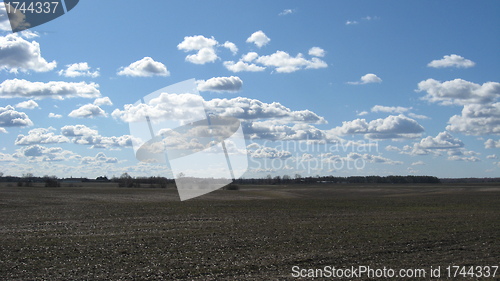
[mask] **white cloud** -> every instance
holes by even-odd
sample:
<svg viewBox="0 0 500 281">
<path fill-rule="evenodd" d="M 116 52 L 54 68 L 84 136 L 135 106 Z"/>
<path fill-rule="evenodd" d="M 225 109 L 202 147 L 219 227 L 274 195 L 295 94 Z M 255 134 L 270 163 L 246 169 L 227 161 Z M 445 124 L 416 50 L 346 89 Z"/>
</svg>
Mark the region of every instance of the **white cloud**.
<svg viewBox="0 0 500 281">
<path fill-rule="evenodd" d="M 500 101 L 492 104 L 466 104 L 463 109 L 460 115 L 454 115 L 449 120 L 449 125 L 445 128 L 449 131 L 464 133 L 464 134 L 471 135 L 500 134 Z"/>
<path fill-rule="evenodd" d="M 479 158 L 475 156 L 468 156 L 470 157 L 464 156 L 453 155 L 448 157 L 448 160 L 455 161 L 475 162 L 479 162 L 481 161 L 480 158 Z"/>
<path fill-rule="evenodd" d="M 374 83 L 381 83 L 382 81 L 383 80 L 376 75 L 371 73 L 369 73 L 361 77 L 360 81 L 354 82 L 348 82 L 348 84 L 355 85 L 365 84 Z"/>
<path fill-rule="evenodd" d="M 49 113 L 48 117 L 51 118 L 62 118 L 63 116 L 59 114 L 51 113 Z"/>
<path fill-rule="evenodd" d="M 500 148 L 500 140 L 498 140 L 496 141 L 492 139 L 487 139 L 489 140 L 485 141 L 484 146 L 485 144 L 485 148 L 489 149 L 494 148 Z"/>
<path fill-rule="evenodd" d="M 238 50 L 237 46 L 233 43 L 228 41 L 226 41 L 222 46 L 230 50 L 233 55 L 236 55 L 238 51 Z"/>
<path fill-rule="evenodd" d="M 422 81 L 418 84 L 418 92 L 425 91 L 428 93 L 422 99 L 432 102 L 438 103 L 442 105 L 467 105 L 473 103 L 477 103 L 484 104 L 489 103 L 500 97 L 500 83 L 494 82 L 488 82 L 481 85 L 460 79 L 442 82 L 432 79 L 429 79 Z"/>
<path fill-rule="evenodd" d="M 279 13 L 279 16 L 283 16 L 292 14 L 296 11 L 293 9 L 284 9 L 283 11 Z"/>
<path fill-rule="evenodd" d="M 411 113 L 408 113 L 408 116 L 416 119 L 430 119 L 430 117 L 423 115 L 421 115 L 413 113 L 409 112 Z"/>
<path fill-rule="evenodd" d="M 5 5 L 0 5 L 0 30 L 3 31 L 12 31 Z"/>
<path fill-rule="evenodd" d="M 96 98 L 100 96 L 100 93 L 98 89 L 99 85 L 95 83 L 91 83 L 89 84 L 84 82 L 74 83 L 55 81 L 45 83 L 41 82 L 32 82 L 21 79 L 14 79 L 10 80 L 6 80 L 0 84 L 0 98 L 14 98 L 18 97 L 39 99 L 44 98 L 50 98 L 62 100 L 66 98 L 80 97 L 85 98 Z"/>
<path fill-rule="evenodd" d="M 46 72 L 54 69 L 58 64 L 54 61 L 49 63 L 41 56 L 40 45 L 35 41 L 29 42 L 15 34 L 10 34 L 6 36 L 0 36 L 0 70 L 4 69 L 17 74 L 18 71 L 27 72 L 31 70 L 38 72 Z"/>
<path fill-rule="evenodd" d="M 417 161 L 410 164 L 413 166 L 420 165 L 424 165 L 426 164 L 422 161 Z"/>
<path fill-rule="evenodd" d="M 17 160 L 17 158 L 10 154 L 5 154 L 0 152 L 0 162 L 16 162 Z"/>
<path fill-rule="evenodd" d="M 73 143 L 81 145 L 87 145 L 93 148 L 112 148 L 131 147 L 134 139 L 132 136 L 128 135 L 107 137 L 99 135 L 86 135 L 82 136 L 76 137 L 72 139 Z"/>
<path fill-rule="evenodd" d="M 424 129 L 418 122 L 401 114 L 397 116 L 391 115 L 383 119 L 378 119 L 368 122 L 364 119 L 356 119 L 352 121 L 344 121 L 342 126 L 331 129 L 329 132 L 335 135 L 363 134 L 366 138 L 373 139 L 396 139 L 401 138 L 405 139 L 410 138 L 414 138 L 420 136 Z"/>
<path fill-rule="evenodd" d="M 250 52 L 242 56 L 241 60 L 245 62 L 251 62 L 253 61 L 259 57 L 258 53 L 254 52 Z"/>
<path fill-rule="evenodd" d="M 15 142 L 15 145 L 24 145 L 43 144 L 66 143 L 70 141 L 67 137 L 60 135 L 56 135 L 52 132 L 50 132 L 52 128 L 47 129 L 43 128 L 39 128 L 35 129 L 29 130 L 28 135 L 19 134 Z"/>
<path fill-rule="evenodd" d="M 357 113 L 357 116 L 362 116 L 367 115 L 370 113 L 366 111 L 362 111 L 362 112 Z"/>
<path fill-rule="evenodd" d="M 385 148 L 386 151 L 396 151 L 398 152 L 402 150 L 397 147 L 392 145 L 387 145 Z"/>
<path fill-rule="evenodd" d="M 445 55 L 442 59 L 438 60 L 433 60 L 426 66 L 436 68 L 452 67 L 463 68 L 467 68 L 475 66 L 474 62 L 463 57 L 455 54 L 450 54 L 452 55 Z"/>
<path fill-rule="evenodd" d="M 433 137 L 429 136 L 425 138 L 423 138 L 420 142 L 416 144 L 416 147 L 420 149 L 446 149 L 459 148 L 464 146 L 464 143 L 447 132 L 441 132 L 435 137 Z"/>
<path fill-rule="evenodd" d="M 14 106 L 18 108 L 29 109 L 33 109 L 38 107 L 39 106 L 36 102 L 32 100 L 27 100 L 29 101 L 23 101 Z"/>
<path fill-rule="evenodd" d="M 232 99 L 213 99 L 204 103 L 208 111 L 223 116 L 230 116 L 245 120 L 257 120 L 272 119 L 283 124 L 286 123 L 300 123 L 323 124 L 327 123 L 325 119 L 319 116 L 313 112 L 308 110 L 294 111 L 277 102 L 269 103 L 265 103 L 258 100 L 241 97 L 237 97 Z"/>
<path fill-rule="evenodd" d="M 6 129 L 1 127 L 0 128 L 0 133 L 8 133 Z"/>
<path fill-rule="evenodd" d="M 268 44 L 271 40 L 270 38 L 266 36 L 266 34 L 262 31 L 260 30 L 255 32 L 245 41 L 248 43 L 253 43 L 258 47 L 260 48 Z"/>
<path fill-rule="evenodd" d="M 0 127 L 21 127 L 32 126 L 33 122 L 29 119 L 28 115 L 23 112 L 19 112 L 15 110 L 15 108 L 9 105 L 5 106 L 7 107 L 0 107 Z"/>
<path fill-rule="evenodd" d="M 243 125 L 244 132 L 249 139 L 261 139 L 277 141 L 278 140 L 288 141 L 305 140 L 325 140 L 327 137 L 324 132 L 309 124 L 295 124 L 291 126 L 285 125 L 280 121 L 272 120 L 267 120 L 261 121 L 244 122 Z"/>
<path fill-rule="evenodd" d="M 326 53 L 327 52 L 323 49 L 319 47 L 313 47 L 309 50 L 308 54 L 312 56 L 320 57 L 324 57 Z"/>
<path fill-rule="evenodd" d="M 203 64 L 216 61 L 218 58 L 213 48 L 204 48 L 200 50 L 199 50 L 197 54 L 190 55 L 186 56 L 186 61 L 196 64 Z"/>
<path fill-rule="evenodd" d="M 213 38 L 215 37 L 207 38 L 206 37 L 199 35 L 195 36 L 188 36 L 184 37 L 184 40 L 176 47 L 180 50 L 189 51 L 200 50 L 204 48 L 211 48 L 217 45 L 219 43 Z"/>
<path fill-rule="evenodd" d="M 72 142 L 76 144 L 83 145 L 87 145 L 92 147 L 90 148 L 109 148 L 132 147 L 133 137 L 129 135 L 107 137 L 99 135 L 98 131 L 90 128 L 84 125 L 68 125 L 61 128 L 62 135 L 68 137 L 72 137 Z"/>
<path fill-rule="evenodd" d="M 67 160 L 71 156 L 75 154 L 70 151 L 65 150 L 60 147 L 50 147 L 50 148 L 42 146 L 36 144 L 30 146 L 24 147 L 18 150 L 17 157 L 27 157 L 30 161 L 45 162 L 55 162 Z"/>
<path fill-rule="evenodd" d="M 170 72 L 168 71 L 166 66 L 160 62 L 155 61 L 150 57 L 145 57 L 142 59 L 137 61 L 130 64 L 129 66 L 120 68 L 120 71 L 116 74 L 121 75 L 136 77 L 140 77 L 163 76 L 169 76 Z"/>
<path fill-rule="evenodd" d="M 491 154 L 493 155 L 487 155 L 486 158 L 489 159 L 498 159 L 498 156 L 495 154 Z"/>
<path fill-rule="evenodd" d="M 84 125 L 68 125 L 63 127 L 62 126 L 61 131 L 62 135 L 69 137 L 90 136 L 94 135 L 98 135 L 98 131 L 90 128 Z"/>
<path fill-rule="evenodd" d="M 81 158 L 81 163 L 84 164 L 88 164 L 97 165 L 113 163 L 118 163 L 118 159 L 114 157 L 108 157 L 102 152 L 98 152 L 95 157 L 89 157 L 89 156 Z"/>
<path fill-rule="evenodd" d="M 396 113 L 400 113 L 398 114 L 404 113 L 410 110 L 411 108 L 410 106 L 410 108 L 398 106 L 386 106 L 376 105 L 372 107 L 371 111 L 373 112 L 377 112 Z"/>
<path fill-rule="evenodd" d="M 98 77 L 100 75 L 99 71 L 99 67 L 96 71 L 91 71 L 91 69 L 87 62 L 83 62 L 81 63 L 77 63 L 66 65 L 68 67 L 64 70 L 60 70 L 58 73 L 59 75 L 67 77 L 75 77 L 86 76 L 94 78 Z"/>
<path fill-rule="evenodd" d="M 287 53 L 283 51 L 278 51 L 270 55 L 265 56 L 261 56 L 255 60 L 256 62 L 261 64 L 267 66 L 275 67 L 276 71 L 280 73 L 287 73 L 294 72 L 303 68 L 307 69 L 311 69 L 326 68 L 327 64 L 323 61 L 316 57 L 314 57 L 310 60 L 305 59 L 302 54 L 299 53 L 296 57 L 292 57 Z"/>
<path fill-rule="evenodd" d="M 106 117 L 107 115 L 108 114 L 97 105 L 93 104 L 86 104 L 77 109 L 74 110 L 67 116 L 75 118 L 92 118 L 102 116 L 102 117 Z"/>
<path fill-rule="evenodd" d="M 195 36 L 185 36 L 183 42 L 178 44 L 177 48 L 186 52 L 191 51 L 199 51 L 195 54 L 186 56 L 186 61 L 197 64 L 203 64 L 216 61 L 218 58 L 215 51 L 215 48 L 218 43 L 213 37 L 209 38 L 199 35 Z"/>
<path fill-rule="evenodd" d="M 112 113 L 113 118 L 120 119 L 125 122 L 135 122 L 143 120 L 146 116 L 152 120 L 158 119 L 165 120 L 191 120 L 194 116 L 198 116 L 200 112 L 203 112 L 203 108 L 198 105 L 203 105 L 203 99 L 201 96 L 193 94 L 176 94 L 162 93 L 157 98 L 153 99 L 147 104 L 142 103 L 136 105 L 128 104 L 124 106 L 124 110 L 115 109 Z"/>
<path fill-rule="evenodd" d="M 247 146 L 248 153 L 251 157 L 256 158 L 282 159 L 285 159 L 291 157 L 292 155 L 289 151 L 281 150 L 276 149 L 271 147 L 261 146 L 256 143 L 252 143 L 251 145 Z"/>
<path fill-rule="evenodd" d="M 265 70 L 265 67 L 259 66 L 255 64 L 249 64 L 241 60 L 236 63 L 233 61 L 225 61 L 223 64 L 227 69 L 233 72 L 241 72 L 245 71 L 252 72 L 257 72 Z"/>
<path fill-rule="evenodd" d="M 198 85 L 197 87 L 199 91 L 203 91 L 224 92 L 236 92 L 240 91 L 243 84 L 243 81 L 239 77 L 235 76 L 229 77 L 216 77 L 209 79 L 205 81 L 201 80 L 202 81 L 197 81 Z"/>
<path fill-rule="evenodd" d="M 109 105 L 109 106 L 113 105 L 113 104 L 109 97 L 101 97 L 103 98 L 98 98 L 94 101 L 94 105 L 100 106 L 103 105 Z"/>
<path fill-rule="evenodd" d="M 345 24 L 348 25 L 354 25 L 359 23 L 359 22 L 354 20 L 350 21 L 352 20 L 347 20 Z"/>
</svg>

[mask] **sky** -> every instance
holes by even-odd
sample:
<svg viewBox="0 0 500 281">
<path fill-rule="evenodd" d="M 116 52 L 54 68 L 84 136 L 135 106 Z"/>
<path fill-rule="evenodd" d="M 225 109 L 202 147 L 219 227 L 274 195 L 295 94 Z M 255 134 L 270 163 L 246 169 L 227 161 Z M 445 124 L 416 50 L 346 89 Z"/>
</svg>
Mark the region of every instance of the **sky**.
<svg viewBox="0 0 500 281">
<path fill-rule="evenodd" d="M 12 33 L 3 4 L 0 13 L 0 170 L 3 175 L 21 176 L 30 173 L 36 176 L 78 177 L 119 176 L 126 172 L 132 176 L 173 176 L 168 165 L 146 163 L 136 160 L 133 147 L 134 140 L 128 122 L 142 113 L 133 104 L 145 96 L 162 88 L 193 78 L 206 107 L 223 116 L 232 116 L 240 120 L 246 143 L 244 148 L 229 152 L 248 156 L 248 168 L 242 177 L 290 176 L 427 175 L 441 177 L 498 177 L 500 173 L 500 33 L 500 1 L 176 1 L 145 1 L 141 2 L 115 1 L 82 1 L 65 15 L 23 32 Z M 150 103 L 146 109 L 163 117 L 171 109 Z"/>
</svg>

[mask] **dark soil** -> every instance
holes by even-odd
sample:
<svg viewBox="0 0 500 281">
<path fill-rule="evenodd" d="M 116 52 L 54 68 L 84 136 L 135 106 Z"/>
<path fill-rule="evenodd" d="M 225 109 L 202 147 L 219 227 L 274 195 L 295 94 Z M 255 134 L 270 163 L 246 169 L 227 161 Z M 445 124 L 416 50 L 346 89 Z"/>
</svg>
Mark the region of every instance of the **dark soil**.
<svg viewBox="0 0 500 281">
<path fill-rule="evenodd" d="M 492 184 L 446 185 L 417 185 L 261 186 L 239 186 L 239 190 L 220 190 L 196 199 L 180 202 L 175 190 L 155 189 L 129 189 L 110 186 L 86 186 L 53 188 L 3 186 L 0 191 L 0 280 L 175 280 L 275 280 L 292 279 L 292 267 L 309 268 L 368 266 L 372 268 L 426 268 L 453 265 L 476 266 L 499 265 L 500 249 L 500 186 Z M 427 276 L 416 280 L 441 280 Z"/>
</svg>

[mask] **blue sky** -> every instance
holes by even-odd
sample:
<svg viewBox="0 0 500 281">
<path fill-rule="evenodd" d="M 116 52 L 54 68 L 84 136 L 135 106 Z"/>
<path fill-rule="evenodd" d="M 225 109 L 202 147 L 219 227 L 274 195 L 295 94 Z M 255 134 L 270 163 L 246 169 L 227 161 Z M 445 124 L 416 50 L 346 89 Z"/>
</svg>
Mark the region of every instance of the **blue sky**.
<svg viewBox="0 0 500 281">
<path fill-rule="evenodd" d="M 204 101 L 222 114 L 233 115 L 241 120 L 246 138 L 250 166 L 244 177 L 287 175 L 429 175 L 441 177 L 495 177 L 500 175 L 500 62 L 498 33 L 500 5 L 499 1 L 391 1 L 143 1 L 139 4 L 125 1 L 81 1 L 78 5 L 64 16 L 24 32 L 12 34 L 4 10 L 0 15 L 0 171 L 7 175 L 33 174 L 39 176 L 77 177 L 118 176 L 127 171 L 131 176 L 171 175 L 165 166 L 141 163 L 135 159 L 129 127 L 125 117 L 130 115 L 125 106 L 156 90 L 195 77 Z"/>
</svg>

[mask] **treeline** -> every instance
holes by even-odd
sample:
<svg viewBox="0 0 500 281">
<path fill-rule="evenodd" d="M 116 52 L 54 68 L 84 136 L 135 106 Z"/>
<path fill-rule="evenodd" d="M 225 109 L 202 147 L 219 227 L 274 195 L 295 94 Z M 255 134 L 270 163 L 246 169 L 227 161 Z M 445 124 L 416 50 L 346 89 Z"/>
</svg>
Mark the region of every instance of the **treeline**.
<svg viewBox="0 0 500 281">
<path fill-rule="evenodd" d="M 316 184 L 321 183 L 344 184 L 398 184 L 429 183 L 433 184 L 440 183 L 477 183 L 500 182 L 500 178 L 450 178 L 442 179 L 432 176 L 415 176 L 411 175 L 403 176 L 398 176 L 394 175 L 388 176 L 351 176 L 347 177 L 329 176 L 312 176 L 304 177 L 297 174 L 293 177 L 288 175 L 278 176 L 274 176 L 268 175 L 262 178 L 241 178 L 234 181 L 234 185 L 269 185 L 292 184 Z M 8 182 L 17 183 L 17 186 L 35 186 L 58 187 L 63 184 L 66 186 L 74 186 L 79 183 L 115 183 L 120 187 L 140 187 L 163 188 L 175 188 L 175 180 L 159 176 L 145 177 L 132 177 L 127 172 L 118 177 L 109 178 L 106 176 L 100 176 L 94 179 L 84 178 L 58 178 L 55 176 L 50 176 L 36 177 L 31 174 L 26 174 L 21 177 L 13 176 L 4 176 L 0 172 L 0 182 Z"/>
<path fill-rule="evenodd" d="M 240 184 L 300 184 L 323 183 L 349 184 L 354 183 L 383 183 L 396 184 L 419 183 L 440 183 L 440 179 L 433 176 L 415 176 L 411 175 L 405 176 L 355 176 L 346 177 L 326 176 L 304 177 L 297 175 L 293 178 L 287 175 L 273 177 L 269 175 L 265 178 L 251 179 L 239 179 L 235 180 L 235 183 Z"/>
</svg>

